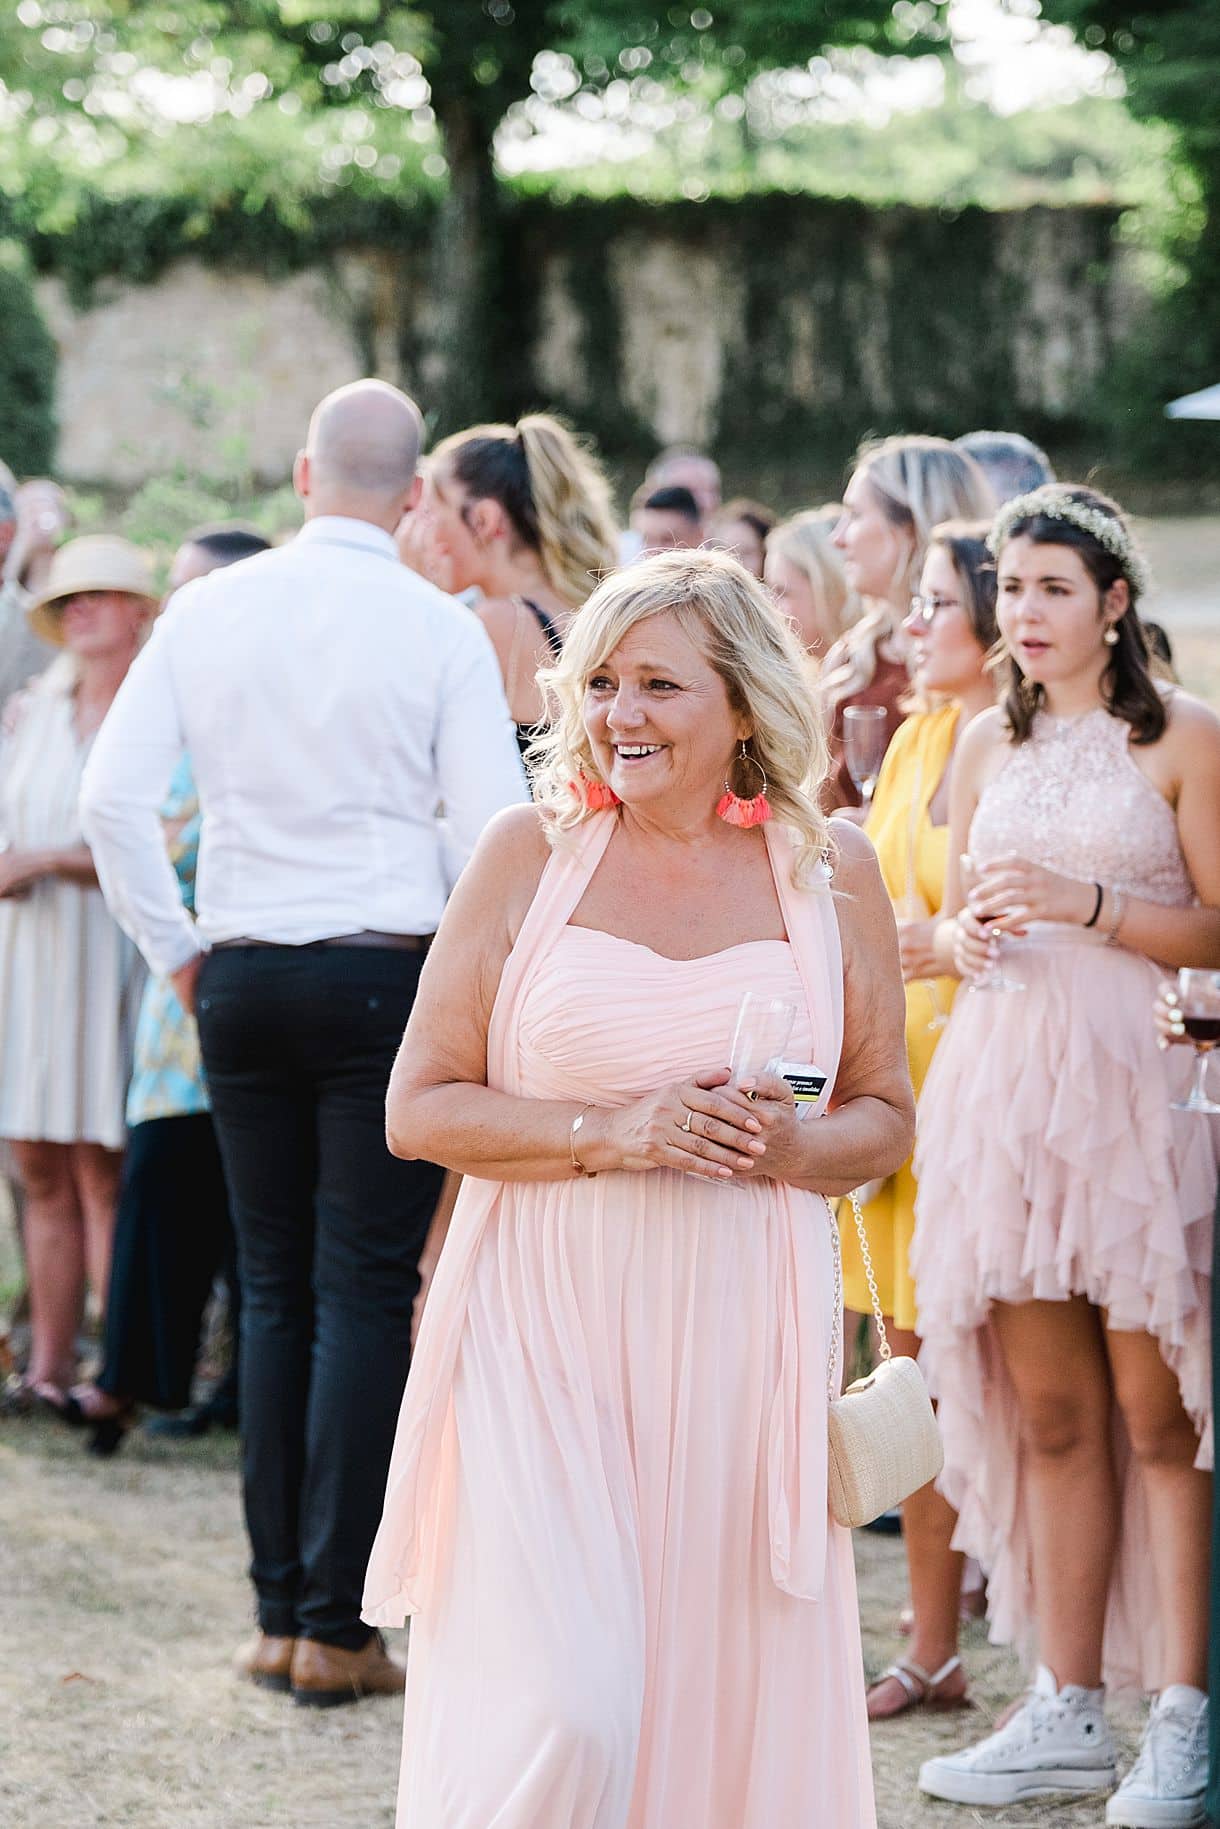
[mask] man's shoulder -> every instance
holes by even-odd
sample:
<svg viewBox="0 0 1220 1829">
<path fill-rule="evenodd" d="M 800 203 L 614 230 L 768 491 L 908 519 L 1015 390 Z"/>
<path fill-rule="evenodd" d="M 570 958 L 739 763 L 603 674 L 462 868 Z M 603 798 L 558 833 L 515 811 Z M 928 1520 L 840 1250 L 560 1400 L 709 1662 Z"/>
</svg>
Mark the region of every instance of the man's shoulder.
<svg viewBox="0 0 1220 1829">
<path fill-rule="evenodd" d="M 463 602 L 445 593 L 393 557 L 374 548 L 342 549 L 336 544 L 294 541 L 216 570 L 181 587 L 169 601 L 161 618 L 167 641 L 195 638 L 208 629 L 212 638 L 233 616 L 243 623 L 250 611 L 269 604 L 308 601 L 333 606 L 337 623 L 348 629 L 354 614 L 368 613 L 378 620 L 382 636 L 444 656 L 470 656 L 491 648 L 480 621 Z M 388 607 L 397 613 L 383 621 L 380 614 Z"/>
<path fill-rule="evenodd" d="M 475 647 L 488 647 L 488 638 L 480 620 L 463 600 L 448 594 L 403 564 L 398 569 L 398 587 L 418 614 L 428 620 L 438 632 L 459 642 L 464 641 Z"/>
</svg>

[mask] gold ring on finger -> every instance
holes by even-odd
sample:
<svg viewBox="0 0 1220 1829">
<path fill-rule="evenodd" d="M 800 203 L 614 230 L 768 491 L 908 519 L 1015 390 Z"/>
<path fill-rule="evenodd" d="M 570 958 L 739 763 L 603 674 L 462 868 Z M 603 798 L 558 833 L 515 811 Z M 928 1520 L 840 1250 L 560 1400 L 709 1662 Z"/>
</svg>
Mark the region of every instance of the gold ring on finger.
<svg viewBox="0 0 1220 1829">
<path fill-rule="evenodd" d="M 694 1111 L 688 1107 L 685 1122 L 679 1127 L 682 1131 L 688 1134 L 692 1134 Z"/>
</svg>

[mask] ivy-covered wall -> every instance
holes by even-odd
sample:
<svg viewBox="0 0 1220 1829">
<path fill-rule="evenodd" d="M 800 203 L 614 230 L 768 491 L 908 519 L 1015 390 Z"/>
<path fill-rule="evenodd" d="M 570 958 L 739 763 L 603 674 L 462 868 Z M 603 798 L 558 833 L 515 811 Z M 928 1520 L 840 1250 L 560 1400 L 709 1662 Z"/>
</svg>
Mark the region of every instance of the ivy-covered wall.
<svg viewBox="0 0 1220 1829">
<path fill-rule="evenodd" d="M 583 419 L 598 419 L 615 442 L 692 438 L 750 454 L 786 447 L 840 450 L 867 430 L 931 428 L 953 434 L 982 425 L 1015 424 L 1054 441 L 1079 432 L 1108 359 L 1129 321 L 1133 301 L 1129 275 L 1114 238 L 1116 212 L 1100 208 L 940 212 L 903 207 L 879 211 L 851 202 L 773 196 L 650 209 L 633 203 L 530 208 L 523 224 L 523 270 L 536 277 L 530 300 L 534 380 Z"/>
<path fill-rule="evenodd" d="M 511 206 L 501 278 L 497 366 L 488 417 L 547 403 L 566 411 L 615 457 L 632 458 L 674 439 L 701 442 L 742 463 L 848 450 L 864 432 L 1012 424 L 1053 441 L 1075 436 L 1131 314 L 1131 284 L 1108 208 L 938 212 L 776 194 L 702 204 L 520 200 Z M 60 353 L 61 468 L 70 476 L 131 485 L 169 464 L 218 469 L 217 451 L 242 447 L 242 465 L 263 482 L 285 475 L 310 407 L 323 388 L 370 369 L 402 382 L 429 404 L 428 350 L 437 307 L 427 284 L 428 206 L 377 205 L 355 214 L 326 204 L 294 224 L 238 210 L 194 219 L 186 205 L 99 202 L 88 224 L 26 239 Z"/>
</svg>

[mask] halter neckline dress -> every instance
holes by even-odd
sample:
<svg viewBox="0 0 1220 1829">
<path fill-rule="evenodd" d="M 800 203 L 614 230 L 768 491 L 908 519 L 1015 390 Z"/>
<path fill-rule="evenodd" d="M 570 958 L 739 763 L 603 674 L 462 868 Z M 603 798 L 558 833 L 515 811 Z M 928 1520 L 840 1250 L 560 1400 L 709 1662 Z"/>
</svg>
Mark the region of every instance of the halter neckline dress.
<svg viewBox="0 0 1220 1829">
<path fill-rule="evenodd" d="M 366 1589 L 366 1620 L 388 1626 L 413 1613 L 398 1829 L 764 1829 L 818 1822 L 830 1829 L 874 1829 L 851 1537 L 828 1519 L 826 1483 L 826 1374 L 832 1311 L 831 1221 L 823 1198 L 762 1178 L 730 1187 L 664 1170 L 534 1184 L 465 1180 L 421 1326 Z M 618 824 L 614 812 L 591 817 L 550 860 L 502 975 L 488 1035 L 488 1083 L 516 1095 L 623 1104 L 658 1086 L 725 1061 L 739 997 L 746 988 L 792 999 L 800 1013 L 793 1047 L 834 1075 L 842 1038 L 842 967 L 836 911 L 827 886 L 795 890 L 785 836 L 765 829 L 789 941 L 750 942 L 701 959 L 675 960 L 606 933 L 567 925 Z"/>
</svg>

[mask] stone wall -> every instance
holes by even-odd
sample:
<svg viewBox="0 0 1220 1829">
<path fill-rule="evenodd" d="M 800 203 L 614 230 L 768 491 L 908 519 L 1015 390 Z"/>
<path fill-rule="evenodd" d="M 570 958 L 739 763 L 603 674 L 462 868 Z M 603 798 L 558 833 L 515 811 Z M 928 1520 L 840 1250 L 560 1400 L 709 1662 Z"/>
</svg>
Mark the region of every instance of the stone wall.
<svg viewBox="0 0 1220 1829">
<path fill-rule="evenodd" d="M 729 449 L 826 447 L 874 430 L 963 428 L 1009 422 L 1050 437 L 1079 420 L 1132 311 L 1133 288 L 1108 209 L 1034 209 L 1018 212 L 879 210 L 809 198 L 774 197 L 652 208 L 634 203 L 521 206 L 516 218 L 509 294 L 521 319 L 504 343 L 522 353 L 502 384 L 497 410 L 549 403 L 566 410 L 614 452 L 685 440 Z M 102 281 L 87 305 L 74 306 L 56 278 L 41 281 L 42 304 L 59 345 L 60 471 L 72 480 L 131 486 L 174 467 L 221 475 L 240 469 L 269 484 L 286 478 L 312 405 L 329 388 L 371 371 L 428 394 L 411 360 L 439 306 L 426 295 L 419 248 L 349 248 L 324 267 L 273 276 L 181 258 L 146 285 Z"/>
</svg>

